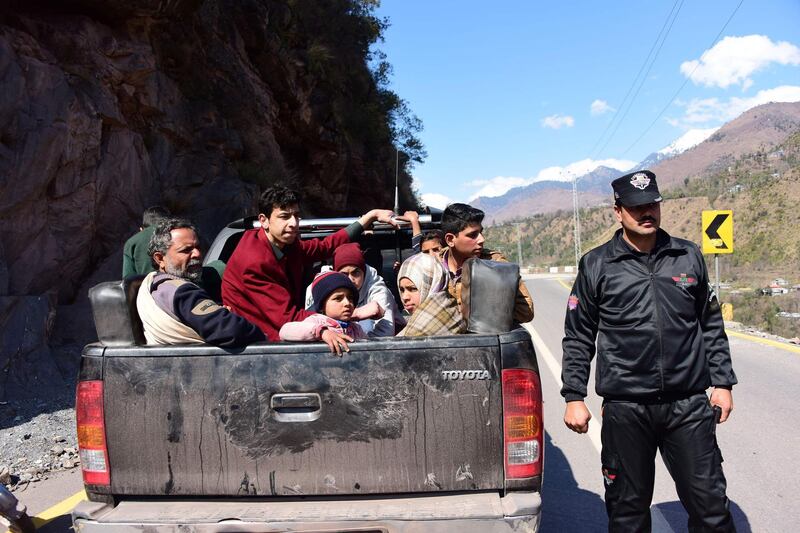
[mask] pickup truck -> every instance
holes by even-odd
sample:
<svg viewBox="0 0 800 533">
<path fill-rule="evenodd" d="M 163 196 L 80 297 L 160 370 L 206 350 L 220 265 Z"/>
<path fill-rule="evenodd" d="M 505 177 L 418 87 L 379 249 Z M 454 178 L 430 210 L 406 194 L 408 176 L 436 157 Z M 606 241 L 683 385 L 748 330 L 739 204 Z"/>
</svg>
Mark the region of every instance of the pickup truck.
<svg viewBox="0 0 800 533">
<path fill-rule="evenodd" d="M 340 358 L 331 355 L 324 343 L 258 343 L 233 351 L 207 345 L 146 346 L 134 304 L 138 282 L 137 278 L 100 284 L 90 293 L 99 341 L 83 348 L 76 398 L 76 413 L 83 478 L 88 499 L 73 510 L 74 530 L 83 533 L 114 531 L 227 532 L 261 531 L 354 532 L 458 531 L 463 532 L 537 531 L 540 522 L 543 451 L 542 395 L 537 362 L 530 335 L 519 325 L 502 332 L 431 337 L 371 339 L 352 343 L 350 352 Z M 396 254 L 409 255 L 410 231 L 379 227 L 360 237 L 368 261 L 382 269 L 388 286 L 395 286 L 393 265 Z M 224 263 L 252 221 L 246 218 L 221 230 L 204 261 Z M 318 238 L 350 223 L 349 219 L 304 221 L 302 238 Z M 435 216 L 423 216 L 424 227 L 436 227 Z"/>
</svg>

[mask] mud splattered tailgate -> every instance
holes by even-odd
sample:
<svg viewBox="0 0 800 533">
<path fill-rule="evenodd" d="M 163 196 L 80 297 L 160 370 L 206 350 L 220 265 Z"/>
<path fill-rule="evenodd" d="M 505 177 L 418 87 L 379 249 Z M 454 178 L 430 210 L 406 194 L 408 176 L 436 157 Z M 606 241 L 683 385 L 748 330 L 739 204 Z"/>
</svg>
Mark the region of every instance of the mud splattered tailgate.
<svg viewBox="0 0 800 533">
<path fill-rule="evenodd" d="M 255 344 L 236 354 L 212 347 L 152 347 L 106 348 L 102 357 L 106 432 L 110 473 L 110 493 L 116 496 L 227 497 L 385 494 L 493 490 L 504 489 L 503 422 L 501 388 L 501 345 L 498 335 L 464 335 L 434 338 L 372 340 L 353 344 L 351 352 L 340 359 L 329 354 L 324 344 Z"/>
</svg>

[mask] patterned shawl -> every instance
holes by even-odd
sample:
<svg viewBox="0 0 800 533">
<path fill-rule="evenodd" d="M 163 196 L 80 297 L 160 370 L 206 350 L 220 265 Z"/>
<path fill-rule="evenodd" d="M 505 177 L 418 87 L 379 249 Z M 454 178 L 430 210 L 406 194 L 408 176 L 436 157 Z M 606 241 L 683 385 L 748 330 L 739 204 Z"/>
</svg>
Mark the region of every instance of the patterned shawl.
<svg viewBox="0 0 800 533">
<path fill-rule="evenodd" d="M 446 291 L 440 291 L 429 296 L 414 312 L 408 319 L 406 327 L 397 336 L 431 336 L 466 333 L 466 322 L 463 318 L 460 307 L 456 299 Z"/>
</svg>

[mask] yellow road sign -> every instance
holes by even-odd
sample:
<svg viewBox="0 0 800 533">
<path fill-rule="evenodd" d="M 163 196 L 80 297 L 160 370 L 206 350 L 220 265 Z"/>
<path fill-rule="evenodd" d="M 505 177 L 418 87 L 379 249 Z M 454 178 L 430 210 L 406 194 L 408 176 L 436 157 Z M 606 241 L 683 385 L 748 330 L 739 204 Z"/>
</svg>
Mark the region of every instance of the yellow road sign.
<svg viewBox="0 0 800 533">
<path fill-rule="evenodd" d="M 703 210 L 702 215 L 702 250 L 704 254 L 724 254 L 733 253 L 734 249 L 733 242 L 733 214 L 732 210 Z"/>
<path fill-rule="evenodd" d="M 733 304 L 729 303 L 721 303 L 721 310 L 724 321 L 733 321 L 734 312 L 733 311 Z"/>
</svg>

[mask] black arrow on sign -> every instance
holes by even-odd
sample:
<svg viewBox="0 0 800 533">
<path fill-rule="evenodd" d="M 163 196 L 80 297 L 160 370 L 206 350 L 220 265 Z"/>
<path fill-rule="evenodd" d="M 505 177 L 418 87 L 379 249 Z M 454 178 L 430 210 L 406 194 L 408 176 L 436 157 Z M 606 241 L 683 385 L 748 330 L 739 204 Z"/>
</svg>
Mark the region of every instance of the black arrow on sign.
<svg viewBox="0 0 800 533">
<path fill-rule="evenodd" d="M 724 241 L 719 234 L 718 231 L 721 226 L 729 216 L 728 212 L 716 215 L 707 228 L 705 232 L 709 239 L 716 240 L 722 243 L 718 246 L 715 246 L 720 249 L 726 249 L 728 248 Z"/>
</svg>

